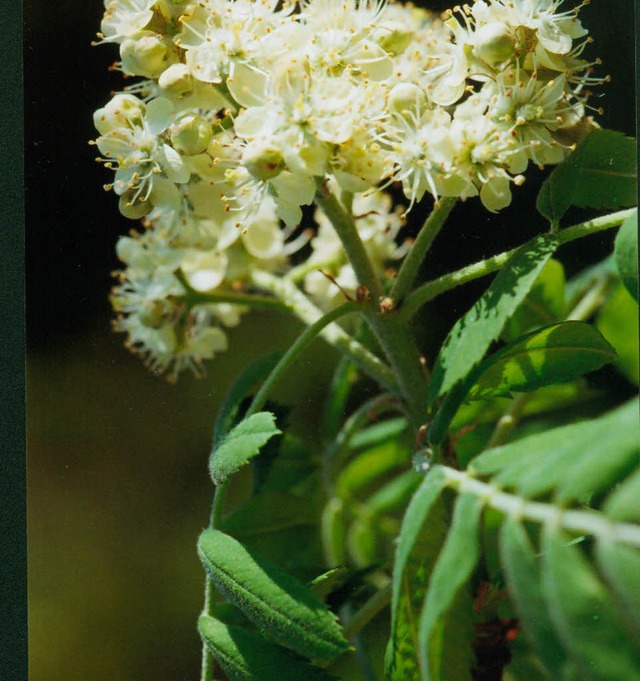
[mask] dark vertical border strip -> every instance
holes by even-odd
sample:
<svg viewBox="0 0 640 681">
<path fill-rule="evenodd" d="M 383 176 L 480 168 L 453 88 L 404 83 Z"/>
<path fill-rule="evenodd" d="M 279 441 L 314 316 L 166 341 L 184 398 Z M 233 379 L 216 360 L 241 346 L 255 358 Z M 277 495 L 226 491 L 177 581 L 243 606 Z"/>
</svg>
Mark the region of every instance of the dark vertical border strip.
<svg viewBox="0 0 640 681">
<path fill-rule="evenodd" d="M 3 79 L 0 95 L 2 118 L 0 125 L 0 151 L 1 221 L 0 310 L 2 346 L 0 352 L 0 591 L 2 605 L 0 619 L 0 680 L 21 681 L 28 679 L 26 492 L 24 352 L 25 346 L 24 282 L 24 192 L 23 133 L 22 2 L 10 2 L 3 9 L 3 35 L 0 44 L 0 61 L 2 65 Z"/>
</svg>

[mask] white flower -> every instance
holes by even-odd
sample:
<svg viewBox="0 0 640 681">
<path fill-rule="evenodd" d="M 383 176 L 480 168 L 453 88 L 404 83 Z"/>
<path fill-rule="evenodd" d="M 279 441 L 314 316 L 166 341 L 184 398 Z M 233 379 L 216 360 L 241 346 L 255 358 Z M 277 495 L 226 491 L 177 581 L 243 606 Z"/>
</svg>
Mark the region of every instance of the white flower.
<svg viewBox="0 0 640 681">
<path fill-rule="evenodd" d="M 169 99 L 157 98 L 146 104 L 129 95 L 116 95 L 106 107 L 96 112 L 94 119 L 101 135 L 95 142 L 103 156 L 105 166 L 116 170 L 113 185 L 106 185 L 118 194 L 127 196 L 125 204 L 132 206 L 138 203 L 153 202 L 154 183 L 158 177 L 163 177 L 176 184 L 185 183 L 189 180 L 190 172 L 179 152 L 164 141 L 162 134 L 168 127 L 172 119 L 173 106 Z"/>
<path fill-rule="evenodd" d="M 153 16 L 153 7 L 157 0 L 105 0 L 105 13 L 101 25 L 101 36 L 105 42 L 119 42 L 145 28 Z"/>
</svg>

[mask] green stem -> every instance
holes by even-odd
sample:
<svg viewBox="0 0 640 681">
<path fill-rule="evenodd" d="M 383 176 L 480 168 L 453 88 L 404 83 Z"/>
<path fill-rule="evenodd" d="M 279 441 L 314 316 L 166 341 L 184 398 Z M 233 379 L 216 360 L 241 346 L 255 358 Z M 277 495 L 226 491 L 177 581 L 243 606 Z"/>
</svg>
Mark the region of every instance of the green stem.
<svg viewBox="0 0 640 681">
<path fill-rule="evenodd" d="M 373 301 L 377 304 L 382 296 L 382 288 L 378 278 L 357 230 L 354 217 L 330 191 L 322 180 L 317 180 L 317 186 L 316 199 L 317 203 L 331 222 L 341 240 L 350 263 L 355 273 L 359 283 L 367 289 Z"/>
<path fill-rule="evenodd" d="M 358 311 L 359 304 L 355 302 L 347 302 L 332 310 L 309 326 L 295 341 L 271 372 L 255 396 L 245 415 L 245 419 L 251 416 L 263 407 L 271 390 L 301 353 L 327 326 L 341 317 Z"/>
<path fill-rule="evenodd" d="M 509 516 L 538 523 L 554 525 L 579 534 L 584 534 L 613 541 L 617 541 L 640 547 L 640 526 L 636 524 L 612 521 L 598 511 L 565 509 L 548 503 L 529 501 L 519 496 L 504 492 L 494 485 L 477 480 L 468 472 L 460 471 L 446 467 L 442 467 L 449 486 L 459 493 L 471 493 L 482 499 L 486 505 Z"/>
<path fill-rule="evenodd" d="M 397 382 L 391 369 L 376 356 L 337 325 L 332 324 L 324 328 L 321 334 L 326 341 L 351 357 L 357 365 L 387 390 L 397 391 Z M 311 325 L 321 318 L 322 314 L 296 285 L 285 277 L 279 277 L 266 272 L 255 270 L 252 274 L 252 282 L 258 287 L 269 291 L 284 302 L 295 315 L 307 325 Z"/>
<path fill-rule="evenodd" d="M 521 417 L 528 402 L 534 393 L 522 393 L 513 399 L 508 408 L 498 421 L 492 434 L 485 448 L 490 449 L 498 446 L 504 443 L 513 431 Z"/>
<path fill-rule="evenodd" d="M 392 584 L 390 583 L 374 594 L 353 616 L 346 624 L 343 629 L 344 636 L 348 640 L 354 636 L 362 629 L 383 609 L 390 603 L 392 595 Z"/>
<path fill-rule="evenodd" d="M 247 306 L 270 309 L 275 309 L 281 311 L 289 311 L 289 307 L 283 301 L 273 298 L 262 296 L 223 291 L 199 292 L 192 288 L 184 274 L 181 270 L 177 270 L 175 275 L 185 289 L 187 294 L 175 297 L 183 302 L 190 308 L 197 305 L 206 304 L 231 303 L 243 306 Z"/>
<path fill-rule="evenodd" d="M 441 202 L 436 205 L 425 222 L 401 266 L 389 296 L 396 303 L 402 301 L 412 287 L 421 265 L 433 242 L 456 203 L 457 198 L 443 198 Z"/>
<path fill-rule="evenodd" d="M 380 305 L 382 294 L 382 288 L 367 254 L 356 227 L 354 218 L 329 191 L 324 183 L 318 181 L 317 202 L 331 222 L 341 240 L 349 261 L 361 286 L 365 287 L 370 295 L 371 301 L 369 305 L 363 307 L 363 313 L 378 339 L 392 366 L 402 394 L 407 403 L 412 423 L 416 430 L 424 423 L 427 413 L 427 394 L 428 376 L 417 347 L 408 331 L 407 324 L 402 322 L 394 312 L 383 314 Z"/>
<path fill-rule="evenodd" d="M 224 502 L 226 495 L 228 481 L 225 481 L 216 486 L 214 494 L 210 518 L 209 528 L 216 528 L 221 527 Z M 214 667 L 214 661 L 213 657 L 209 651 L 207 645 L 203 642 L 202 652 L 201 673 L 200 681 L 213 681 Z M 213 616 L 213 591 L 210 579 L 206 576 L 205 581 L 204 601 L 202 615 Z"/>
<path fill-rule="evenodd" d="M 445 292 L 474 280 L 496 272 L 502 267 L 517 250 L 516 248 L 471 265 L 427 283 L 414 290 L 406 299 L 400 313 L 403 318 L 408 319 L 414 315 L 421 306 Z M 557 234 L 559 245 L 565 244 L 577 239 L 608 229 L 619 226 L 626 218 L 634 214 L 635 209 L 627 209 L 587 221 L 560 231 Z"/>
</svg>

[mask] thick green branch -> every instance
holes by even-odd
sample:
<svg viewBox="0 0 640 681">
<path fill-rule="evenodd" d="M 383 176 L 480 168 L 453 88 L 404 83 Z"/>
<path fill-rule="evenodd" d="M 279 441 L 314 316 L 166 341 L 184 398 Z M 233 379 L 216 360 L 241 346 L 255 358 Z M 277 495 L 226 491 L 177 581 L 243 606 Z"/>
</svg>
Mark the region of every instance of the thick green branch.
<svg viewBox="0 0 640 681">
<path fill-rule="evenodd" d="M 407 319 L 414 315 L 421 306 L 445 292 L 474 280 L 496 272 L 504 265 L 515 252 L 516 248 L 468 266 L 427 283 L 418 288 L 409 295 L 401 309 L 401 315 Z M 608 229 L 619 226 L 625 219 L 633 214 L 636 209 L 627 209 L 578 224 L 558 232 L 557 237 L 560 245 Z"/>
<path fill-rule="evenodd" d="M 323 181 L 318 180 L 317 184 L 316 201 L 331 222 L 341 240 L 350 263 L 356 275 L 358 282 L 367 289 L 374 301 L 378 302 L 382 296 L 382 288 L 357 230 L 354 217 L 329 190 Z"/>
</svg>

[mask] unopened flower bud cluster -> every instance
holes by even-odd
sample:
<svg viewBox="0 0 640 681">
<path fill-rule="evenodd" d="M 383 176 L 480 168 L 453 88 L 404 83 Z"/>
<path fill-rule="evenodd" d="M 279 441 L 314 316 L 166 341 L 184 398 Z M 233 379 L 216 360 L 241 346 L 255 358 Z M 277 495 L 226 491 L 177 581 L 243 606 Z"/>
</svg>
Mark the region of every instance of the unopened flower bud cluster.
<svg viewBox="0 0 640 681">
<path fill-rule="evenodd" d="M 319 180 L 354 197 L 355 222 L 375 267 L 382 278 L 389 262 L 404 255 L 395 239 L 403 220 L 383 190 L 393 182 L 400 184 L 410 208 L 424 196 L 469 198 L 476 195 L 493 212 L 511 203 L 511 184 L 520 185 L 529 162 L 541 166 L 561 162 L 585 127 L 588 91 L 603 80 L 592 76 L 593 65 L 581 57 L 588 39 L 574 9 L 564 9 L 562 0 L 480 0 L 437 16 L 415 7 L 377 0 L 306 0 L 292 4 L 269 0 L 106 0 L 99 41 L 120 45 L 119 70 L 138 79 L 94 114 L 100 160 L 116 173 L 107 187 L 117 193 L 122 214 L 143 221 L 147 231 L 122 239 L 117 250 L 126 267 L 112 296 L 120 316 L 116 325 L 157 370 L 195 367 L 227 345 L 224 328 L 238 323 L 238 308 L 197 299 L 193 294 L 240 290 L 254 268 L 286 274 L 289 256 L 309 241 L 309 230 L 299 230 L 304 206 L 312 204 Z M 309 271 L 304 286 L 324 307 L 334 304 L 340 288 L 351 294 L 358 283 L 335 234 L 322 216 L 317 215 L 318 230 L 310 242 L 309 262 L 330 275 Z"/>
</svg>

